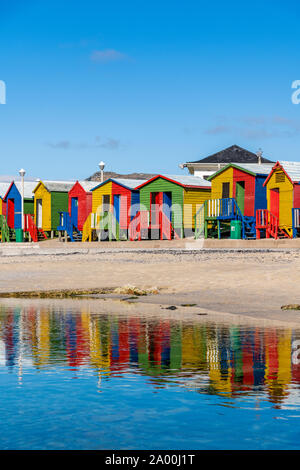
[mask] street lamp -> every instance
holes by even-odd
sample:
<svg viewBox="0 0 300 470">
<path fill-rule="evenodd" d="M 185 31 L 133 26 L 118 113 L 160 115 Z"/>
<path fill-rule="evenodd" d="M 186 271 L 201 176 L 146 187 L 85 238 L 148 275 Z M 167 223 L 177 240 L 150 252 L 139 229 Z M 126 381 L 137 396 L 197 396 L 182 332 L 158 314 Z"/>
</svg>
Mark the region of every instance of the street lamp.
<svg viewBox="0 0 300 470">
<path fill-rule="evenodd" d="M 20 174 L 22 184 L 21 185 L 21 195 L 22 199 L 21 214 L 21 226 L 23 230 L 24 228 L 24 177 L 26 173 L 24 169 L 20 169 L 19 172 L 19 176 Z"/>
<path fill-rule="evenodd" d="M 103 182 L 104 178 L 104 171 L 103 173 L 105 166 L 105 162 L 101 161 L 99 164 L 99 168 L 101 173 L 101 182 Z"/>
</svg>

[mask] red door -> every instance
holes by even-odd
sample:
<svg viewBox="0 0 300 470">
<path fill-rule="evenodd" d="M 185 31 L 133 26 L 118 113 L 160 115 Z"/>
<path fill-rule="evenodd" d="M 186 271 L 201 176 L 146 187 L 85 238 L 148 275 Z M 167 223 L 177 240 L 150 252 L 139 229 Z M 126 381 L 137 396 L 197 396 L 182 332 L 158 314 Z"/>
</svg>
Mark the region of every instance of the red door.
<svg viewBox="0 0 300 470">
<path fill-rule="evenodd" d="M 163 193 L 161 192 L 152 192 L 154 193 L 150 193 L 151 213 L 151 228 L 159 228 L 160 226 L 160 211 L 163 201 Z"/>
<path fill-rule="evenodd" d="M 279 218 L 279 189 L 277 188 L 270 190 L 270 212 L 275 216 L 278 218 Z"/>
<path fill-rule="evenodd" d="M 14 228 L 14 200 L 12 199 L 8 199 L 7 204 L 7 223 L 10 228 Z"/>
</svg>

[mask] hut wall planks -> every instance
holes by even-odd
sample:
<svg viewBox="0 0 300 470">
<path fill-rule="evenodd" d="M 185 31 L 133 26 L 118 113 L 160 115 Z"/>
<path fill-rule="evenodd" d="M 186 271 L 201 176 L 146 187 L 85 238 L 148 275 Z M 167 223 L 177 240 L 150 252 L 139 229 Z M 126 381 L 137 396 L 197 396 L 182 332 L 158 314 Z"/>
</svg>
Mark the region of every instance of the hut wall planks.
<svg viewBox="0 0 300 470">
<path fill-rule="evenodd" d="M 60 222 L 59 212 L 62 211 L 67 212 L 68 210 L 68 192 L 64 192 L 52 191 L 51 194 L 51 230 L 56 230 Z"/>
<path fill-rule="evenodd" d="M 194 230 L 195 222 L 194 217 L 196 213 L 202 204 L 207 200 L 211 198 L 211 188 L 204 189 L 196 188 L 184 188 L 184 203 L 183 208 L 184 214 L 183 212 L 184 228 L 193 228 Z"/>
<path fill-rule="evenodd" d="M 110 182 L 105 183 L 94 190 L 93 189 L 92 200 L 92 212 L 94 213 L 101 212 L 103 196 L 109 196 L 109 203 L 112 204 L 112 182 L 108 181 Z"/>
<path fill-rule="evenodd" d="M 83 228 L 84 223 L 92 210 L 92 193 L 88 191 L 85 191 L 81 184 L 77 181 L 68 194 L 68 211 L 71 216 L 72 198 L 78 198 L 78 229 L 81 231 Z"/>
<path fill-rule="evenodd" d="M 231 167 L 225 170 L 214 177 L 211 181 L 211 199 L 221 199 L 223 196 L 223 184 L 225 183 L 229 184 L 229 193 L 228 197 L 233 197 L 233 168 Z"/>
<path fill-rule="evenodd" d="M 244 183 L 244 210 L 241 210 L 245 216 L 254 216 L 255 198 L 255 176 L 248 173 L 240 170 L 236 168 L 233 168 L 233 188 L 232 193 L 234 198 L 236 198 L 237 192 L 237 183 L 241 182 Z"/>
</svg>

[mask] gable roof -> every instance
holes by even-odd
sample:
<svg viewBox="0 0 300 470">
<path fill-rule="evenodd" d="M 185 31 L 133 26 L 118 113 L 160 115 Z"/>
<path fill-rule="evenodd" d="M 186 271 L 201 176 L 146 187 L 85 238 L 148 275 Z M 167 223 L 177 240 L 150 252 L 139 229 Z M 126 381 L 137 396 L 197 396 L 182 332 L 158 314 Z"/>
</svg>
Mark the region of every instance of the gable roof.
<svg viewBox="0 0 300 470">
<path fill-rule="evenodd" d="M 264 187 L 265 186 L 271 177 L 274 171 L 279 168 L 283 171 L 291 182 L 291 183 L 295 183 L 300 182 L 300 162 L 279 161 L 278 160 L 274 166 L 273 166 L 272 170 L 268 176 L 264 183 Z"/>
<path fill-rule="evenodd" d="M 7 191 L 9 188 L 11 184 L 11 182 L 1 182 L 0 185 L 0 197 L 3 199 L 7 192 Z"/>
<path fill-rule="evenodd" d="M 156 175 L 156 176 L 152 178 L 149 180 L 145 181 L 139 186 L 136 188 L 138 189 L 146 185 L 159 178 L 161 178 L 182 186 L 187 187 L 210 188 L 212 184 L 208 181 L 202 178 L 197 176 L 187 175 Z"/>
<path fill-rule="evenodd" d="M 229 147 L 216 153 L 209 156 L 196 161 L 188 162 L 186 163 L 233 163 L 231 162 L 240 163 L 249 163 L 258 164 L 258 156 L 254 153 L 247 150 L 236 145 L 233 145 Z M 274 162 L 262 157 L 261 159 L 262 163 L 276 163 Z"/>
<path fill-rule="evenodd" d="M 34 189 L 36 186 L 36 182 L 28 181 L 24 181 L 24 198 L 29 199 L 33 198 L 33 193 Z M 5 200 L 13 185 L 15 185 L 17 189 L 21 196 L 22 190 L 22 183 L 20 182 L 11 181 L 13 182 L 7 184 L 9 185 L 8 187 L 4 197 L 3 196 L 3 200 Z"/>
<path fill-rule="evenodd" d="M 113 182 L 122 186 L 128 189 L 132 190 L 136 189 L 136 188 L 147 180 L 130 179 L 114 178 L 109 178 L 91 189 L 91 191 L 95 191 L 94 190 L 109 182 Z"/>
<path fill-rule="evenodd" d="M 43 184 L 48 191 L 51 192 L 69 192 L 70 189 L 74 186 L 75 182 L 69 181 L 42 181 L 42 180 L 37 183 L 36 181 L 35 184 L 35 188 L 33 192 L 37 192 L 36 191 L 40 185 L 41 184 Z"/>
<path fill-rule="evenodd" d="M 78 184 L 85 190 L 83 191 L 89 192 L 96 186 L 97 182 L 95 181 L 90 181 L 85 180 L 81 181 L 76 181 L 72 187 L 71 189 L 73 189 L 73 186 L 74 188 L 76 184 Z"/>
<path fill-rule="evenodd" d="M 268 176 L 273 167 L 273 164 L 246 164 L 234 163 L 230 163 L 224 167 L 214 173 L 208 177 L 209 182 L 210 181 L 223 172 L 229 168 L 235 168 L 242 171 L 246 172 L 254 176 L 259 175 L 261 175 Z"/>
</svg>

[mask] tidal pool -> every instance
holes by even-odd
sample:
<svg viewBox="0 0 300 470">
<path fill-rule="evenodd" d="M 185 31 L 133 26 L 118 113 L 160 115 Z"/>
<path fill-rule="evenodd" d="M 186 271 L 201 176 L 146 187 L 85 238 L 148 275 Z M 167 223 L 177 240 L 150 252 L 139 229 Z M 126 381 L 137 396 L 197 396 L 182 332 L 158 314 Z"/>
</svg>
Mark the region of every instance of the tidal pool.
<svg viewBox="0 0 300 470">
<path fill-rule="evenodd" d="M 51 303 L 12 301 L 8 305 L 0 302 L 0 449 L 298 449 L 300 433 L 300 331 L 289 328 L 235 326 L 216 323 L 147 317 L 134 314 L 123 315 L 97 313 L 96 302 L 81 304 L 75 301 Z"/>
</svg>

